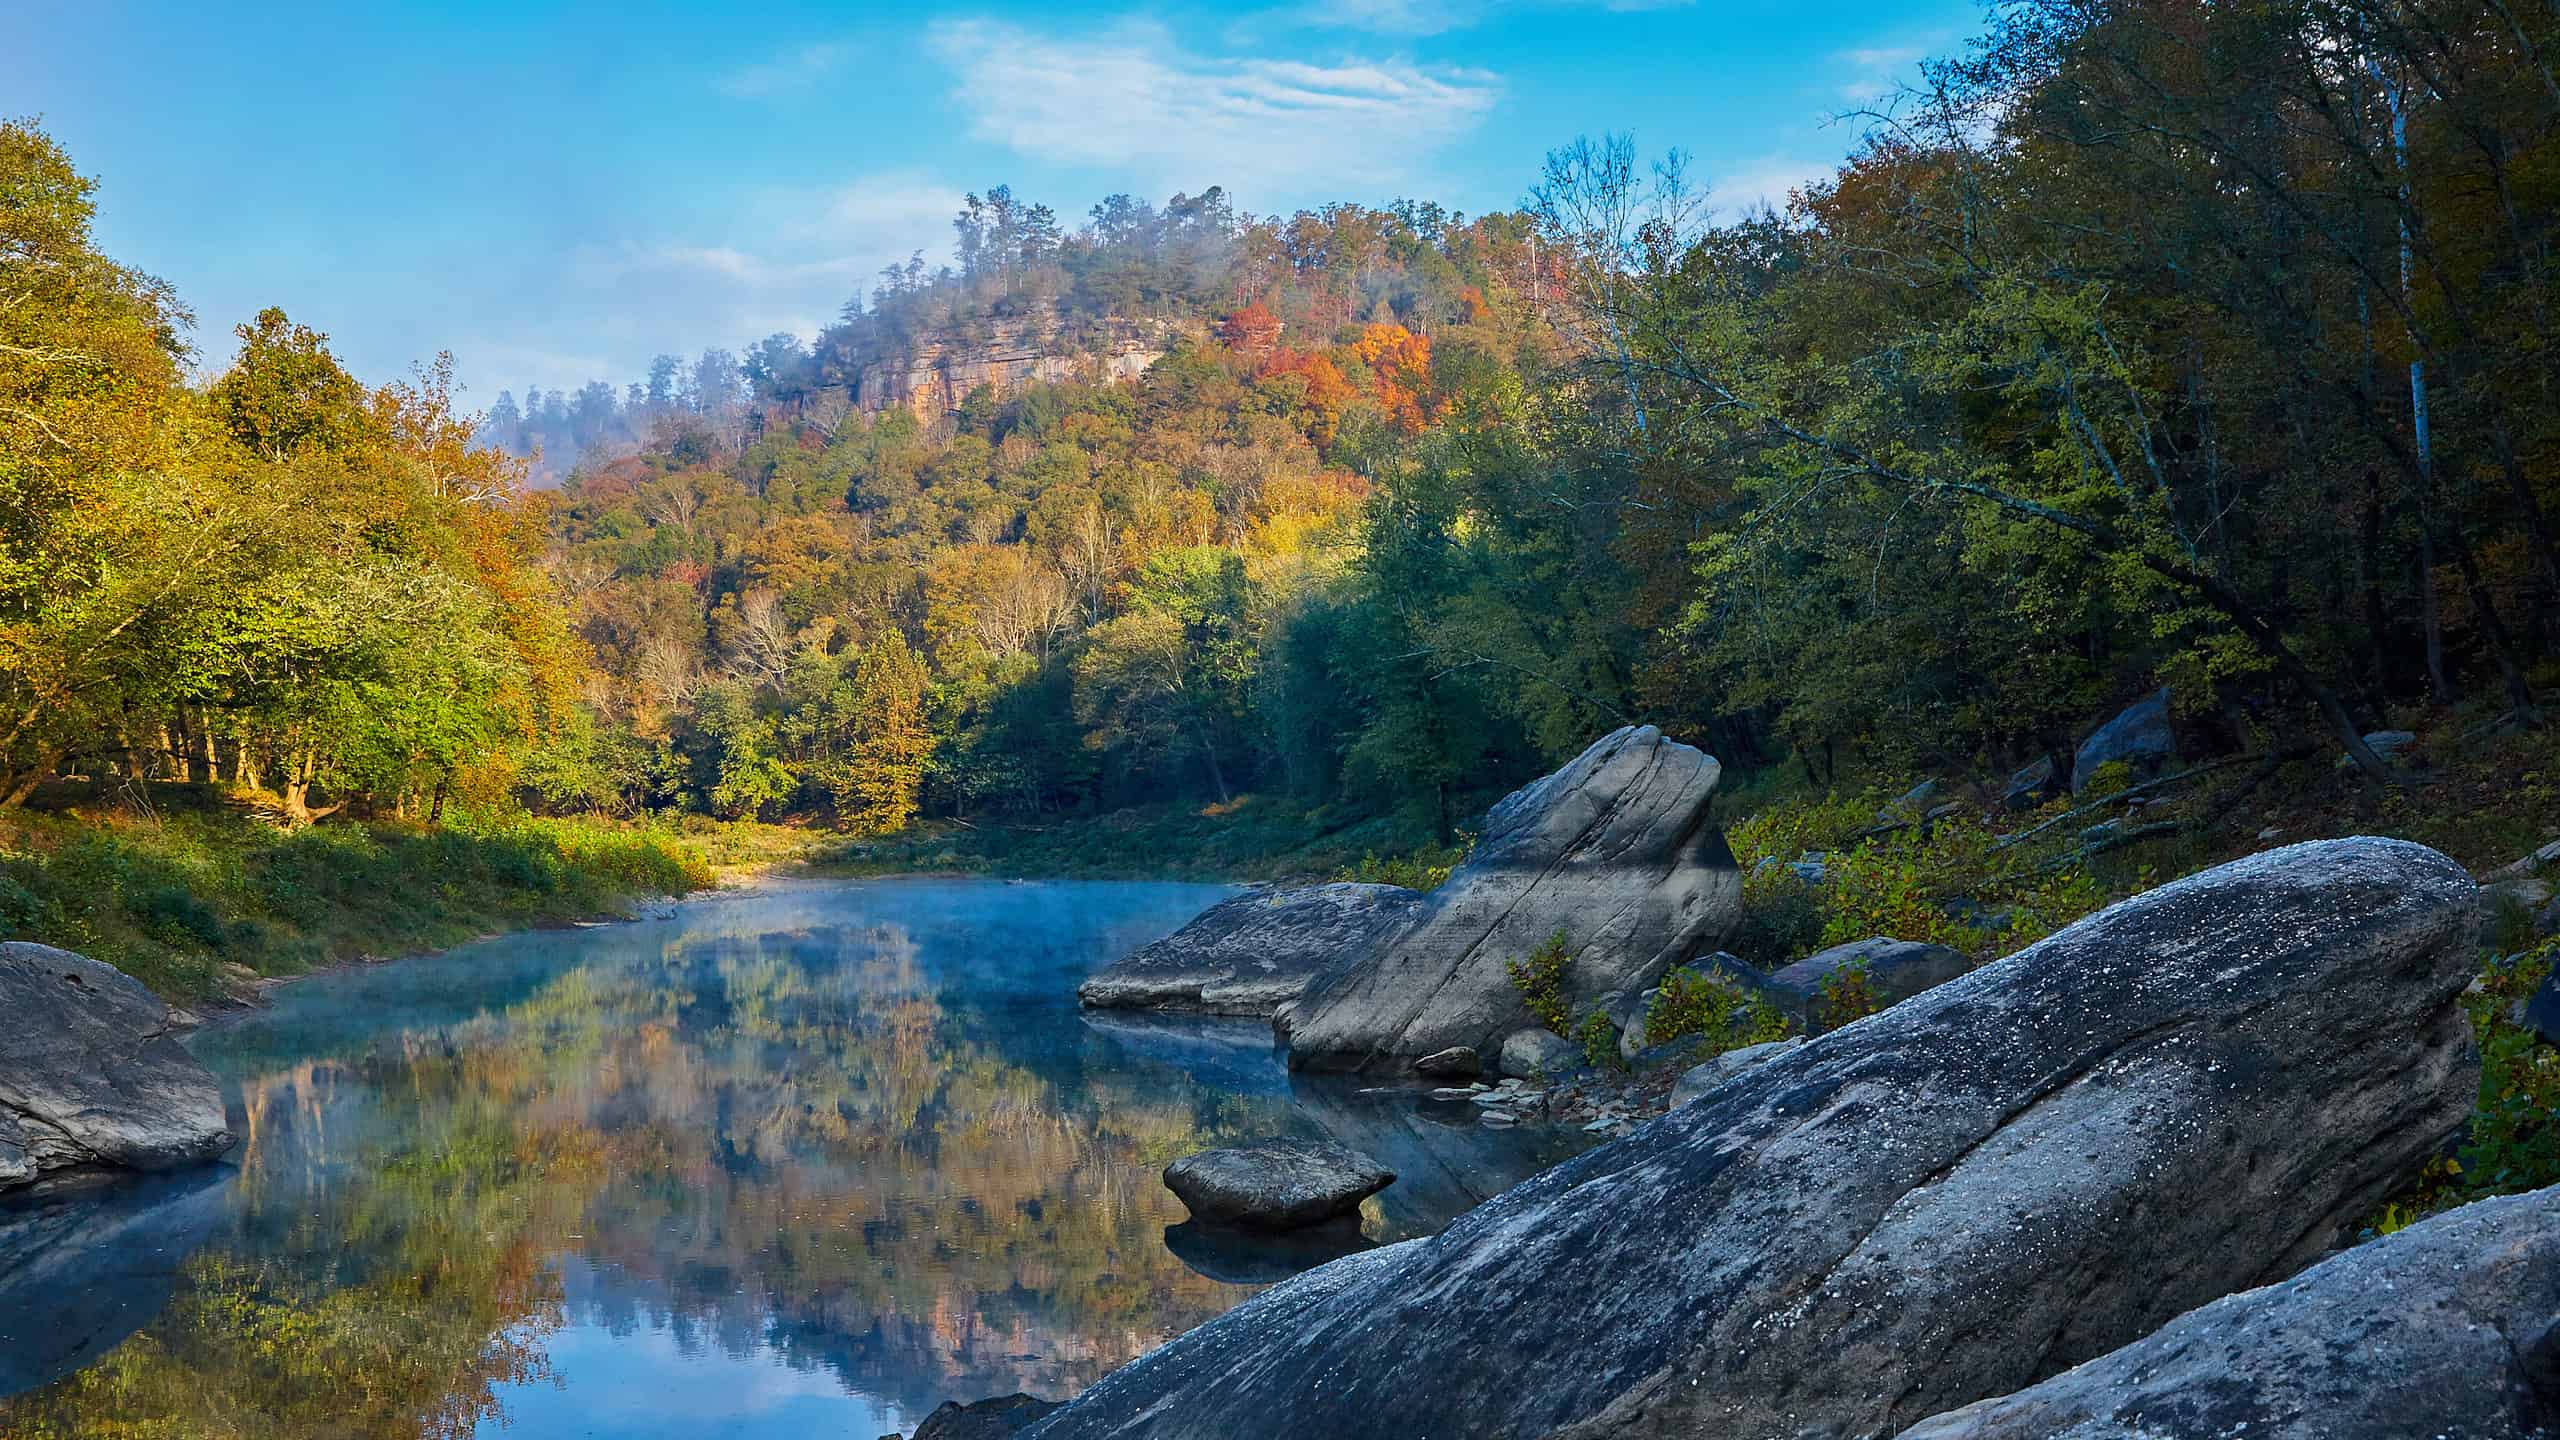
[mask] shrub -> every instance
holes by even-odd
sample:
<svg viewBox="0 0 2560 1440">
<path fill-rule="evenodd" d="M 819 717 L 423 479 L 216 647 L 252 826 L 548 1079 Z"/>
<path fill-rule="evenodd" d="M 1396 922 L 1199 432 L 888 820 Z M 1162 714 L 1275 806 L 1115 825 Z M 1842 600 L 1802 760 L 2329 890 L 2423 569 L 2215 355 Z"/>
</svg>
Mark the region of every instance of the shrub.
<svg viewBox="0 0 2560 1440">
<path fill-rule="evenodd" d="M 1570 1038 L 1580 1045 L 1589 1064 L 1595 1069 L 1621 1068 L 1623 1062 L 1619 1050 L 1619 1034 L 1616 1027 L 1603 1012 L 1595 1009 L 1586 1015 Z"/>
<path fill-rule="evenodd" d="M 1364 854 L 1361 860 L 1336 872 L 1336 881 L 1395 885 L 1427 893 L 1446 882 L 1456 867 L 1464 862 L 1472 848 L 1473 836 L 1466 836 L 1451 845 L 1428 847 L 1382 860 L 1373 850 Z"/>
<path fill-rule="evenodd" d="M 1766 998 L 1727 978 L 1682 966 L 1667 972 L 1645 1016 L 1645 1044 L 1651 1046 L 1702 1035 L 1709 1041 L 1709 1054 L 1786 1037 L 1793 1029 L 1788 1021 Z"/>
<path fill-rule="evenodd" d="M 2482 1075 L 2478 1104 L 2460 1160 L 2462 1199 L 2479 1198 L 2540 1188 L 2560 1181 L 2560 1053 L 2509 1018 L 2512 1007 L 2531 996 L 2552 972 L 2560 941 L 2554 939 L 2527 953 L 2492 961 L 2482 973 L 2479 988 L 2464 999 L 2481 1051 Z"/>
<path fill-rule="evenodd" d="M 1874 989 L 1868 967 L 1864 960 L 1854 960 L 1832 970 L 1821 982 L 1817 998 L 1819 1019 L 1824 1030 L 1835 1029 L 1878 1012 L 1883 1007 Z"/>
<path fill-rule="evenodd" d="M 1506 961 L 1506 972 L 1532 1015 L 1553 1032 L 1573 1039 L 1564 988 L 1571 955 L 1567 933 L 1559 929 L 1524 961 Z"/>
</svg>

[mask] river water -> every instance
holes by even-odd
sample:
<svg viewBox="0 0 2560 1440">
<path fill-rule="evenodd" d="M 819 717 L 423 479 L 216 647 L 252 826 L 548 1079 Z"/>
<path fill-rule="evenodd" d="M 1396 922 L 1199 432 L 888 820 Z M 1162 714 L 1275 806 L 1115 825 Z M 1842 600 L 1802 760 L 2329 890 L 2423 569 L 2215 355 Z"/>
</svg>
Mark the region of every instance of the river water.
<svg viewBox="0 0 2560 1440">
<path fill-rule="evenodd" d="M 708 898 L 629 925 L 511 936 L 428 958 L 317 977 L 279 990 L 272 1010 L 198 1034 L 193 1048 L 225 1080 L 240 1146 L 224 1165 L 0 1214 L 0 1437 L 60 1437 L 870 1437 L 910 1429 L 938 1402 L 1017 1392 L 1064 1396 L 1321 1254 L 1276 1255 L 1199 1237 L 1157 1174 L 1189 1149 L 1276 1133 L 1330 1134 L 1375 1155 L 1403 1178 L 1371 1203 L 1363 1228 L 1377 1241 L 1419 1235 L 1573 1149 L 1579 1136 L 1477 1127 L 1472 1109 L 1287 1075 L 1261 1023 L 1141 1020 L 1079 1013 L 1075 982 L 1231 892 L 1200 885 L 892 880 L 801 884 Z"/>
</svg>

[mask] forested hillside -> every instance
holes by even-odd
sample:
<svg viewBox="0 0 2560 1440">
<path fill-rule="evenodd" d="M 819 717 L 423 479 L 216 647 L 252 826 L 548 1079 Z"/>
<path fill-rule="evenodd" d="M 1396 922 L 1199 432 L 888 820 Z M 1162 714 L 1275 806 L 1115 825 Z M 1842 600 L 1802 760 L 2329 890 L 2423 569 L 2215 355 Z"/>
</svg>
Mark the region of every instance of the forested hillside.
<svg viewBox="0 0 2560 1440">
<path fill-rule="evenodd" d="M 5 791 L 23 801 L 53 774 L 215 779 L 269 791 L 290 825 L 333 811 L 432 816 L 450 796 L 619 815 L 691 810 L 889 833 L 920 817 L 1044 820 L 1175 798 L 1200 807 L 1281 794 L 1328 822 L 1390 813 L 1450 836 L 1491 796 L 1627 720 L 1697 739 L 1738 769 L 1830 789 L 1931 772 L 1993 777 L 2040 758 L 2067 788 L 2077 739 L 2121 703 L 2166 685 L 2186 755 L 2349 757 L 2380 796 L 2413 780 L 2361 738 L 2401 724 L 2449 734 L 2533 726 L 2560 638 L 2560 495 L 2546 328 L 2560 102 L 2537 25 L 2495 8 L 2032 3 L 1999 6 L 1986 36 L 1873 117 L 1855 158 L 1777 213 L 1717 217 L 1682 165 L 1610 139 L 1557 151 L 1519 211 L 1468 219 L 1423 202 L 1251 217 L 1219 193 L 1101 203 L 1078 225 L 1001 187 L 969 200 L 949 263 L 898 266 L 824 334 L 659 368 L 628 390 L 502 400 L 473 430 L 441 376 L 366 390 L 280 312 L 243 328 L 233 357 L 194 350 L 177 299 L 90 246 L 87 184 L 38 130 L 11 126 L 0 414 L 7 464 Z M 1014 329 L 1067 356 L 1147 323 L 1170 351 L 1134 380 L 986 386 L 934 416 L 858 403 L 866 366 Z M 557 491 L 527 491 L 513 452 L 586 450 Z"/>
</svg>

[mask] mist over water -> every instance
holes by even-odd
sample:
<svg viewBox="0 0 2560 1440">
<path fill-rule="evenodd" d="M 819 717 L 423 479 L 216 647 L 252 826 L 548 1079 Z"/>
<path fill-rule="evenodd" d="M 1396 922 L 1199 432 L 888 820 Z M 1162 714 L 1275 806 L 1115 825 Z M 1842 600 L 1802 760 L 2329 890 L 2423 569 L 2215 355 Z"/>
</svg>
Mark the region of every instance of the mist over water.
<svg viewBox="0 0 2560 1440">
<path fill-rule="evenodd" d="M 1374 1153 L 1406 1177 L 1373 1204 L 1372 1238 L 1423 1234 L 1571 1147 L 1561 1135 L 1492 1133 L 1394 1095 L 1291 1081 L 1261 1024 L 1083 1016 L 1072 998 L 1077 980 L 1229 893 L 1212 885 L 900 881 L 782 886 L 690 904 L 639 924 L 519 936 L 286 987 L 272 1011 L 199 1035 L 195 1049 L 225 1080 L 241 1145 L 224 1170 L 126 1187 L 102 1203 L 0 1212 L 0 1260 L 16 1236 L 105 1280 L 65 1288 L 6 1272 L 0 1434 L 66 1435 L 155 1423 L 178 1435 L 865 1436 L 909 1428 L 936 1404 L 1025 1390 L 1062 1397 L 1319 1255 L 1243 1256 L 1193 1240 L 1157 1172 L 1189 1149 L 1273 1132 L 1329 1133 Z"/>
</svg>

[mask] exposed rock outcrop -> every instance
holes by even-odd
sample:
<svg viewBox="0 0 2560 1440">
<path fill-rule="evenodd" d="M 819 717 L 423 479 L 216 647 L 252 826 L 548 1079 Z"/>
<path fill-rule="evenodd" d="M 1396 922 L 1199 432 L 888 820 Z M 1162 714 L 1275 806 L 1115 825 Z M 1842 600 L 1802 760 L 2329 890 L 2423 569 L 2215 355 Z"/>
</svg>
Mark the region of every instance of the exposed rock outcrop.
<svg viewBox="0 0 2560 1440">
<path fill-rule="evenodd" d="M 1721 769 L 1716 760 L 1649 727 L 1628 727 L 1602 738 L 1566 767 L 1506 797 L 1489 812 L 1477 851 L 1372 953 L 1323 971 L 1279 1017 L 1293 1066 L 1329 1069 L 1406 1069 L 1419 1057 L 1462 1044 L 1485 1056 L 1501 1055 L 1505 1037 L 1536 1026 L 1506 968 L 1562 932 L 1572 955 L 1564 977 L 1565 1003 L 1577 1017 L 1611 994 L 1640 994 L 1670 966 L 1718 943 L 1739 916 L 1740 879 L 1729 850 L 1708 817 Z"/>
<path fill-rule="evenodd" d="M 982 384 L 1001 397 L 1033 382 L 1134 382 L 1175 344 L 1177 328 L 1163 321 L 1106 321 L 1097 335 L 1070 342 L 1054 313 L 1046 317 L 999 320 L 984 338 L 928 336 L 906 353 L 863 366 L 852 389 L 855 408 L 868 415 L 902 407 L 928 425 L 959 409 L 962 401 Z"/>
<path fill-rule="evenodd" d="M 1392 1183 L 1396 1175 L 1365 1155 L 1326 1140 L 1284 1139 L 1202 1151 L 1173 1162 L 1163 1173 L 1163 1181 L 1189 1209 L 1196 1220 L 1212 1224 L 1279 1230 L 1311 1226 L 1357 1213 L 1361 1201 Z"/>
<path fill-rule="evenodd" d="M 1335 883 L 1300 889 L 1253 891 L 1216 904 L 1177 931 L 1135 951 L 1084 981 L 1077 992 L 1083 1004 L 1099 1008 L 1140 1008 L 1268 1017 L 1283 1002 L 1296 998 L 1311 977 L 1328 964 L 1362 953 L 1413 915 L 1424 899 L 1418 892 L 1383 884 Z"/>
<path fill-rule="evenodd" d="M 0 943 L 0 1090 L 0 1192 L 32 1181 L 49 1172 L 86 1166 L 154 1170 L 211 1160 L 232 1146 L 219 1087 L 213 1076 L 180 1045 L 170 1009 L 140 984 L 114 968 L 68 951 L 27 941 Z"/>
<path fill-rule="evenodd" d="M 2377 1203 L 2465 1117 L 2478 1069 L 2455 998 L 2470 977 L 2473 885 L 2445 856 L 2404 842 L 2350 839 L 2275 850 L 2157 889 L 1857 1025 L 1799 1047 L 1689 1105 L 1479 1206 L 1442 1234 L 1339 1261 L 1280 1286 L 1117 1372 L 1043 1425 L 1042 1440 L 1100 1436 L 1865 1436 L 2028 1385 L 2141 1337 L 2199 1303 L 2296 1273 Z"/>
<path fill-rule="evenodd" d="M 2341 1254 L 2284 1283 L 2224 1298 L 2188 1313 L 2147 1337 L 2025 1390 L 1937 1416 L 1902 1432 L 1900 1440 L 2051 1440 L 2055 1437 L 2142 1437 L 2146 1440 L 2408 1440 L 2513 1440 L 2560 1433 L 2560 1187 L 2472 1204 Z"/>
</svg>

